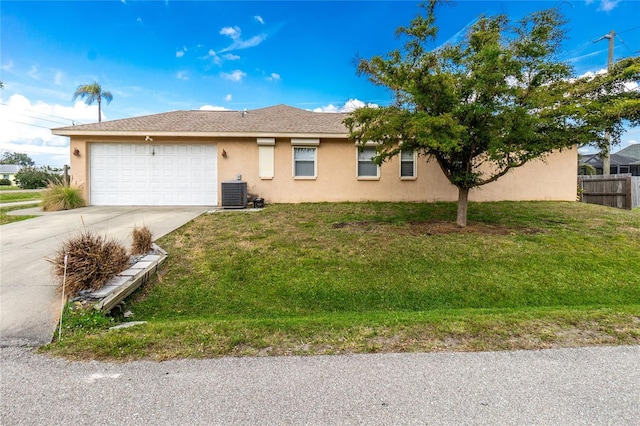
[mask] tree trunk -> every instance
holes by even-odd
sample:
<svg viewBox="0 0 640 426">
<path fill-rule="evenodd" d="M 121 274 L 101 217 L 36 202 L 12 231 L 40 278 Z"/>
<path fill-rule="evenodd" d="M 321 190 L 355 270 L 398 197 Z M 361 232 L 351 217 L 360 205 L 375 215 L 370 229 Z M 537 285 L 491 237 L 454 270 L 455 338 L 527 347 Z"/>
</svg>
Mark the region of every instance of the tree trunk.
<svg viewBox="0 0 640 426">
<path fill-rule="evenodd" d="M 99 96 L 98 99 L 98 116 L 99 120 L 97 121 L 101 122 L 101 100 Z"/>
<path fill-rule="evenodd" d="M 457 218 L 456 222 L 459 227 L 467 227 L 467 216 L 468 202 L 469 188 L 459 188 L 459 192 L 457 214 Z"/>
</svg>

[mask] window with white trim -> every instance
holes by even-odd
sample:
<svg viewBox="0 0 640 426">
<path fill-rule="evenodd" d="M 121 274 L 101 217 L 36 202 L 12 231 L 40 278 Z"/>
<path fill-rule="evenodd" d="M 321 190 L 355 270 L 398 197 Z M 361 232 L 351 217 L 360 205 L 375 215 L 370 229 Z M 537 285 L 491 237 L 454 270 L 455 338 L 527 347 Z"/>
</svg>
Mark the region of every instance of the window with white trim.
<svg viewBox="0 0 640 426">
<path fill-rule="evenodd" d="M 416 160 L 415 162 L 416 155 L 414 151 L 408 150 L 402 150 L 400 157 L 400 178 L 416 178 Z"/>
<path fill-rule="evenodd" d="M 364 147 L 358 147 L 357 164 L 357 177 L 379 177 L 379 167 L 374 163 L 373 158 L 377 155 L 375 147 Z"/>
<path fill-rule="evenodd" d="M 293 165 L 294 177 L 302 177 L 311 178 L 316 177 L 316 165 L 317 147 L 293 147 Z"/>
</svg>

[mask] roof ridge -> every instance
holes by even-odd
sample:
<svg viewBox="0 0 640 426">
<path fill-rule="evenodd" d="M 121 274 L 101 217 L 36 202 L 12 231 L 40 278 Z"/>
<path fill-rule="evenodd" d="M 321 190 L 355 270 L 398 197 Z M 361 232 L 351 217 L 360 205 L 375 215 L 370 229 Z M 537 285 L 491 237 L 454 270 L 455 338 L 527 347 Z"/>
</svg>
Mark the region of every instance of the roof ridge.
<svg viewBox="0 0 640 426">
<path fill-rule="evenodd" d="M 347 129 L 343 122 L 345 113 L 326 113 L 322 114 L 283 104 L 247 111 L 247 115 L 233 110 L 179 110 L 89 124 L 56 128 L 52 129 L 53 133 L 58 135 L 79 134 L 86 131 L 104 133 L 117 132 L 182 132 L 186 134 L 196 132 L 230 133 L 235 134 L 247 133 L 284 134 L 288 133 L 299 134 L 322 134 L 347 135 Z"/>
</svg>

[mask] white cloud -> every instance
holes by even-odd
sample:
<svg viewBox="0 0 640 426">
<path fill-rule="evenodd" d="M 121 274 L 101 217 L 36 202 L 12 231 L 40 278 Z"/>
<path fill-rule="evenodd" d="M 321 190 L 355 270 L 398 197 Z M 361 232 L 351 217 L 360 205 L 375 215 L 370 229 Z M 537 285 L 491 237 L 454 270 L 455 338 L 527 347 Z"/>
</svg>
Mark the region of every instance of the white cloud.
<svg viewBox="0 0 640 426">
<path fill-rule="evenodd" d="M 11 71 L 14 65 L 14 64 L 13 60 L 9 60 L 9 62 L 1 66 L 0 69 L 4 70 L 5 71 Z"/>
<path fill-rule="evenodd" d="M 599 2 L 599 6 L 597 10 L 600 11 L 608 12 L 612 10 L 617 6 L 620 1 L 621 0 L 600 0 Z M 585 0 L 585 4 L 587 5 L 591 5 L 595 1 L 593 0 Z"/>
<path fill-rule="evenodd" d="M 227 94 L 224 99 L 226 100 L 224 101 L 230 101 L 232 100 L 232 96 L 231 94 Z"/>
<path fill-rule="evenodd" d="M 69 163 L 69 141 L 67 137 L 51 135 L 51 128 L 69 126 L 75 123 L 87 123 L 97 121 L 97 104 L 90 106 L 79 100 L 71 107 L 41 102 L 32 103 L 29 99 L 19 94 L 14 94 L 0 106 L 0 126 L 2 130 L 0 134 L 0 151 L 21 152 L 27 153 L 39 165 L 59 166 Z"/>
<path fill-rule="evenodd" d="M 588 71 L 579 76 L 578 75 L 578 79 L 585 78 L 592 78 L 598 75 L 606 74 L 608 70 L 604 69 L 600 69 L 596 71 Z"/>
<path fill-rule="evenodd" d="M 281 76 L 279 74 L 275 73 L 271 73 L 267 78 L 267 80 L 272 81 L 277 81 L 281 80 Z"/>
<path fill-rule="evenodd" d="M 336 113 L 351 112 L 357 109 L 365 106 L 375 108 L 379 107 L 377 104 L 369 103 L 365 103 L 357 99 L 350 99 L 342 106 L 336 106 L 332 104 L 325 106 L 313 109 L 314 112 L 325 112 Z"/>
<path fill-rule="evenodd" d="M 215 64 L 220 65 L 221 63 L 221 59 L 213 49 L 210 49 L 207 54 L 207 55 L 201 58 L 202 59 L 211 59 Z"/>
<path fill-rule="evenodd" d="M 248 75 L 240 70 L 236 70 L 230 73 L 221 73 L 221 76 L 226 79 L 236 82 L 238 82 Z"/>
<path fill-rule="evenodd" d="M 232 45 L 222 50 L 222 52 L 235 50 L 239 50 L 257 46 L 263 42 L 267 38 L 267 34 L 261 34 L 251 38 L 247 40 L 241 40 L 239 39 L 234 41 Z"/>
<path fill-rule="evenodd" d="M 608 12 L 612 10 L 618 5 L 619 1 L 620 0 L 601 0 L 600 5 L 598 9 L 599 11 L 603 11 Z"/>
<path fill-rule="evenodd" d="M 221 29 L 220 34 L 225 35 L 231 38 L 234 42 L 229 46 L 221 50 L 220 53 L 229 51 L 238 50 L 254 47 L 260 44 L 267 38 L 267 34 L 262 34 L 254 36 L 247 40 L 243 40 L 241 37 L 241 29 L 237 26 L 232 27 L 225 27 Z"/>
<path fill-rule="evenodd" d="M 208 111 L 224 111 L 228 110 L 226 108 L 221 106 L 204 105 L 200 107 L 199 110 Z"/>
<path fill-rule="evenodd" d="M 589 57 L 595 56 L 607 51 L 607 49 L 603 49 L 597 51 L 582 55 L 567 59 L 567 62 L 573 63 Z"/>
<path fill-rule="evenodd" d="M 638 82 L 626 82 L 625 85 L 625 89 L 627 92 L 632 91 L 636 91 L 640 90 L 640 84 L 639 86 Z"/>
<path fill-rule="evenodd" d="M 54 84 L 58 86 L 60 86 L 63 84 L 64 74 L 62 71 L 57 71 L 55 74 L 54 80 Z"/>
<path fill-rule="evenodd" d="M 223 58 L 229 60 L 239 60 L 240 58 L 240 56 L 229 53 L 224 55 L 223 54 Z"/>
<path fill-rule="evenodd" d="M 594 72 L 592 71 L 588 71 L 579 76 L 578 78 L 592 78 L 598 75 L 606 74 L 607 70 L 603 68 Z M 626 82 L 624 83 L 625 89 L 625 91 L 636 91 L 640 90 L 640 85 L 636 82 Z"/>
<path fill-rule="evenodd" d="M 185 53 L 186 50 L 187 49 L 183 50 L 176 51 L 176 57 L 179 58 L 183 57 Z"/>
<path fill-rule="evenodd" d="M 238 40 L 239 39 L 241 34 L 241 30 L 239 27 L 235 26 L 233 27 L 225 27 L 220 30 L 220 34 L 223 35 L 229 36 L 230 38 L 234 40 Z"/>
<path fill-rule="evenodd" d="M 187 71 L 180 71 L 176 74 L 176 78 L 184 81 L 189 79 Z"/>
<path fill-rule="evenodd" d="M 439 49 L 447 45 L 454 45 L 458 43 L 465 37 L 468 32 L 468 30 L 480 20 L 480 17 L 476 17 L 470 21 L 457 32 L 453 35 L 447 40 L 439 45 L 436 49 Z"/>
<path fill-rule="evenodd" d="M 264 25 L 265 23 L 262 17 L 258 15 L 256 15 L 255 17 L 254 15 L 254 20 Z"/>
<path fill-rule="evenodd" d="M 39 78 L 39 76 L 38 67 L 34 65 L 31 68 L 27 73 L 28 76 L 34 79 L 38 80 Z"/>
<path fill-rule="evenodd" d="M 313 112 L 322 112 L 335 113 L 340 112 L 338 107 L 334 106 L 333 104 L 329 104 L 329 105 L 313 109 Z"/>
</svg>

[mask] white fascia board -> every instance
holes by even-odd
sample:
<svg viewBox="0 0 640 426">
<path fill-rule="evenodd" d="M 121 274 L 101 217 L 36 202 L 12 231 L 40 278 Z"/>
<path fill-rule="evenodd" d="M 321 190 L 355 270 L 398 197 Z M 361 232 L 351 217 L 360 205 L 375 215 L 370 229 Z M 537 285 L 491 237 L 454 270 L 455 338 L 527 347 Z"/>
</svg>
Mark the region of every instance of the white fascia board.
<svg viewBox="0 0 640 426">
<path fill-rule="evenodd" d="M 348 139 L 348 133 L 275 133 L 253 132 L 178 132 L 156 131 L 104 131 L 88 130 L 90 131 L 75 130 L 59 131 L 52 128 L 52 135 L 69 136 L 101 136 L 105 137 L 114 136 L 140 136 L 144 138 L 145 136 L 158 137 L 214 137 L 218 138 L 227 137 L 250 138 L 292 138 L 307 139 L 319 139 L 323 138 L 330 139 Z"/>
</svg>

